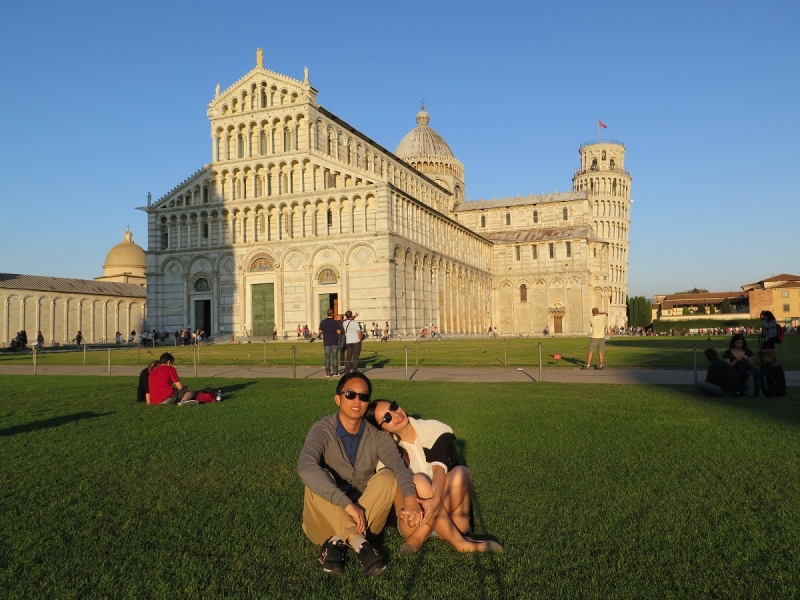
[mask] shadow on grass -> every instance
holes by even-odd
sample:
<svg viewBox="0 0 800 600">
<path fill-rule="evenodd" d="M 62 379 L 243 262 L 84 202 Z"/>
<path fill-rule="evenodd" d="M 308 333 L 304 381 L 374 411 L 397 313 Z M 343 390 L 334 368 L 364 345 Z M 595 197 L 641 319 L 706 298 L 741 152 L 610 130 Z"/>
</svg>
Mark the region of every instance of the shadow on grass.
<svg viewBox="0 0 800 600">
<path fill-rule="evenodd" d="M 562 361 L 571 364 L 575 366 L 582 366 L 585 364 L 585 360 L 578 358 L 562 356 L 561 362 Z"/>
<path fill-rule="evenodd" d="M 254 381 L 249 381 L 247 382 L 243 382 L 230 385 L 220 386 L 214 389 L 219 389 L 223 392 L 223 396 L 227 399 L 230 398 L 230 394 L 243 390 L 257 383 Z"/>
<path fill-rule="evenodd" d="M 112 412 L 101 413 L 89 412 L 81 412 L 68 415 L 37 421 L 22 425 L 19 425 L 0 430 L 0 437 L 6 437 L 24 433 L 57 427 L 69 423 L 87 419 L 110 415 Z"/>
<path fill-rule="evenodd" d="M 696 401 L 706 403 L 713 403 L 739 410 L 748 411 L 758 416 L 788 423 L 800 427 L 800 393 L 794 389 L 790 389 L 784 397 L 768 397 L 761 395 L 752 399 L 746 396 L 720 397 L 700 392 L 698 388 L 691 386 L 669 386 L 682 392 Z"/>
</svg>

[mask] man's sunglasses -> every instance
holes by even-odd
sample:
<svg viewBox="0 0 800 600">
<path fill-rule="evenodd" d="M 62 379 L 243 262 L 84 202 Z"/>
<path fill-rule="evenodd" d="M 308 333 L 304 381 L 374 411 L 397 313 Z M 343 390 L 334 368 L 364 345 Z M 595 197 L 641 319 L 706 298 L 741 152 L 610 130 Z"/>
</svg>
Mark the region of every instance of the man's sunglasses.
<svg viewBox="0 0 800 600">
<path fill-rule="evenodd" d="M 371 393 L 359 393 L 352 390 L 347 390 L 342 392 L 345 398 L 349 400 L 353 400 L 357 397 L 363 402 L 369 402 L 371 398 Z"/>
<path fill-rule="evenodd" d="M 391 413 L 397 411 L 399 407 L 398 403 L 393 401 L 389 407 L 389 411 L 385 413 L 383 417 L 380 422 L 381 423 L 381 427 L 385 424 L 392 422 L 393 417 Z"/>
</svg>

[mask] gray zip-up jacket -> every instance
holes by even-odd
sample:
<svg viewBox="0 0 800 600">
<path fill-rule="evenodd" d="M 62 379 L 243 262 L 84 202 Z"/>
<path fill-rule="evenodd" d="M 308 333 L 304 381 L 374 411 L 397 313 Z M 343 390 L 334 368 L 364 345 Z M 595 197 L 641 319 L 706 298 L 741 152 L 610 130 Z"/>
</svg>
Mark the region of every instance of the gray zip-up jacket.
<svg viewBox="0 0 800 600">
<path fill-rule="evenodd" d="M 336 431 L 337 422 L 335 413 L 315 423 L 309 432 L 298 460 L 298 472 L 303 484 L 313 492 L 327 501 L 344 509 L 358 498 L 364 490 L 369 480 L 375 473 L 379 461 L 395 473 L 398 486 L 404 498 L 416 495 L 411 472 L 404 464 L 396 444 L 390 434 L 378 430 L 367 422 L 357 452 L 355 466 L 351 464 L 346 451 Z"/>
</svg>

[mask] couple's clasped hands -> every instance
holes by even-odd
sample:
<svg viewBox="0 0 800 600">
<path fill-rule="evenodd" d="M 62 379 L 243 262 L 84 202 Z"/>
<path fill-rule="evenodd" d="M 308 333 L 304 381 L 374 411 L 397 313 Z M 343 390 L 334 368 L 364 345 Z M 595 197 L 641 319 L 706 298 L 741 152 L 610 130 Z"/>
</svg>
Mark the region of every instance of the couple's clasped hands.
<svg viewBox="0 0 800 600">
<path fill-rule="evenodd" d="M 427 522 L 436 512 L 439 508 L 441 504 L 441 499 L 434 497 L 425 499 L 412 497 L 409 497 L 404 500 L 404 507 L 398 510 L 398 517 L 402 520 L 410 527 L 416 527 Z M 345 512 L 351 517 L 356 525 L 357 532 L 363 536 L 366 531 L 367 523 L 364 509 L 355 503 L 351 503 L 348 507 L 345 508 Z"/>
<path fill-rule="evenodd" d="M 435 498 L 421 498 L 409 497 L 404 500 L 404 507 L 398 511 L 398 518 L 404 521 L 410 527 L 415 528 L 427 522 L 437 511 L 441 504 L 441 499 Z"/>
</svg>

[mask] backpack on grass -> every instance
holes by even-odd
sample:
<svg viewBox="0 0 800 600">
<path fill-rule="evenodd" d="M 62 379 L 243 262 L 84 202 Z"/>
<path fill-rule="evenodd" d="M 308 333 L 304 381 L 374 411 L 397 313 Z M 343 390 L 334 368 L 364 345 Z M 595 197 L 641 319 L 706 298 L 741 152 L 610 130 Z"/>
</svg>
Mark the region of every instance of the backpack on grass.
<svg viewBox="0 0 800 600">
<path fill-rule="evenodd" d="M 768 397 L 781 397 L 786 395 L 786 383 L 784 370 L 782 366 L 777 364 L 765 365 L 761 367 L 760 373 L 760 386 L 764 395 Z"/>
<path fill-rule="evenodd" d="M 206 389 L 197 393 L 196 398 L 198 403 L 209 403 L 216 402 L 217 400 L 216 390 L 210 388 L 206 388 Z"/>
</svg>

